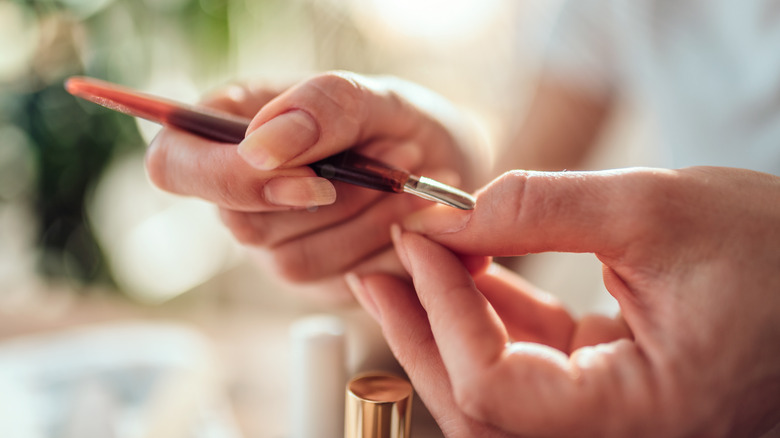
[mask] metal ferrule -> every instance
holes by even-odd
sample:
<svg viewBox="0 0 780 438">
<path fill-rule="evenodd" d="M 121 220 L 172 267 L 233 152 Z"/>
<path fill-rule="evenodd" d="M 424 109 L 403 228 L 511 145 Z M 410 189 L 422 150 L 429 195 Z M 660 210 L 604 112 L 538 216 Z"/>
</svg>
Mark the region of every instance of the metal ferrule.
<svg viewBox="0 0 780 438">
<path fill-rule="evenodd" d="M 412 194 L 433 201 L 464 210 L 470 210 L 474 208 L 476 201 L 473 196 L 463 191 L 426 177 L 420 177 L 411 175 L 404 185 L 404 192 Z"/>
</svg>

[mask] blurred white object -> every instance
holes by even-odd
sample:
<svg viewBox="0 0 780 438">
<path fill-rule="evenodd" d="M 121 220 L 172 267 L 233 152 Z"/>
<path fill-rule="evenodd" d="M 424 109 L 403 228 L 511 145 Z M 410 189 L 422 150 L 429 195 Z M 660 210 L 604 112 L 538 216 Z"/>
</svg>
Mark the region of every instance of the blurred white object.
<svg viewBox="0 0 780 438">
<path fill-rule="evenodd" d="M 0 53 L 4 53 L 0 60 L 0 82 L 11 81 L 16 77 L 26 74 L 34 56 L 40 32 L 39 25 L 35 18 L 34 14 L 30 9 L 13 2 L 1 2 L 0 7 Z"/>
<path fill-rule="evenodd" d="M 46 438 L 51 437 L 74 438 L 232 438 L 241 436 L 232 415 L 228 412 L 225 398 L 221 392 L 214 358 L 204 338 L 193 330 L 172 324 L 124 323 L 73 329 L 52 334 L 30 336 L 0 343 L 0 436 L 20 438 Z"/>
<path fill-rule="evenodd" d="M 155 189 L 146 178 L 142 154 L 132 154 L 120 158 L 111 163 L 91 197 L 88 210 L 90 222 L 107 257 L 113 275 L 121 290 L 141 302 L 155 304 L 169 300 L 205 282 L 234 265 L 239 259 L 238 247 L 219 219 L 216 208 L 204 201 L 172 195 Z"/>
<path fill-rule="evenodd" d="M 292 438 L 343 438 L 344 414 L 344 395 L 347 378 L 346 339 L 344 323 L 338 317 L 326 315 L 314 315 L 299 319 L 292 324 L 290 331 L 291 348 L 290 393 L 290 429 Z"/>
<path fill-rule="evenodd" d="M 497 14 L 501 12 L 505 2 L 500 0 L 372 0 L 355 2 L 354 6 L 362 14 L 360 18 L 365 21 L 367 33 L 371 36 L 381 31 L 384 37 L 402 37 L 447 43 L 460 42 L 469 38 L 473 38 L 474 34 L 482 31 L 493 22 Z"/>
</svg>

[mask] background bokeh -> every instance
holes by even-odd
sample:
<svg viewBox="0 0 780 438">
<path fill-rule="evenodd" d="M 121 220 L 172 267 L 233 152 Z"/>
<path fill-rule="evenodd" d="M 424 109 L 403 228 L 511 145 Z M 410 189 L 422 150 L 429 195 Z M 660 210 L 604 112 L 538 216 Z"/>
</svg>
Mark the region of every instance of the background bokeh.
<svg viewBox="0 0 780 438">
<path fill-rule="evenodd" d="M 393 74 L 427 85 L 482 118 L 488 127 L 504 111 L 521 107 L 523 93 L 507 94 L 504 87 L 519 86 L 533 74 L 533 57 L 527 57 L 522 68 L 514 68 L 531 45 L 518 44 L 518 24 L 523 22 L 526 36 L 533 37 L 551 8 L 547 2 L 471 1 L 417 1 L 279 0 L 247 1 L 207 0 L 119 0 L 0 1 L 0 135 L 2 139 L 0 189 L 3 219 L 3 253 L 28 249 L 30 253 L 8 255 L 9 275 L 25 270 L 47 279 L 85 285 L 102 284 L 153 301 L 166 299 L 204 279 L 183 279 L 157 291 L 137 278 L 148 266 L 131 266 L 143 259 L 144 237 L 159 244 L 147 247 L 157 263 L 192 254 L 188 247 L 162 248 L 155 234 L 166 234 L 162 224 L 152 225 L 148 217 L 136 217 L 135 224 L 115 212 L 132 203 L 149 204 L 141 195 L 102 194 L 101 184 L 132 184 L 110 172 L 122 173 L 120 162 L 137 158 L 158 127 L 77 100 L 63 90 L 62 83 L 70 75 L 89 75 L 180 100 L 195 102 L 201 94 L 233 80 L 260 78 L 274 84 L 290 83 L 311 73 L 331 69 L 346 69 L 368 74 Z M 216 267 L 195 259 L 199 270 L 214 271 Z M 126 235 L 145 224 L 131 243 Z M 225 260 L 212 260 L 211 265 L 221 265 Z"/>
<path fill-rule="evenodd" d="M 506 128 L 520 120 L 539 62 L 539 51 L 558 1 L 535 0 L 0 0 L 0 431 L 2 436 L 152 436 L 150 424 L 180 424 L 164 436 L 286 436 L 285 390 L 286 330 L 290 320 L 324 309 L 297 299 L 253 268 L 250 258 L 220 225 L 213 208 L 203 202 L 162 193 L 148 183 L 143 166 L 144 149 L 159 127 L 74 99 L 63 90 L 63 80 L 72 75 L 88 75 L 187 102 L 196 102 L 201 95 L 233 80 L 258 79 L 273 84 L 289 84 L 312 73 L 332 69 L 401 76 L 439 92 L 475 118 L 489 139 L 499 142 Z M 527 263 L 542 285 L 554 289 L 565 280 L 583 290 L 598 282 L 599 269 L 578 277 L 578 269 L 593 265 L 580 259 L 551 271 L 546 264 Z M 603 166 L 630 164 L 630 148 L 623 147 L 602 153 Z M 610 304 L 569 296 L 576 311 Z M 609 138 L 625 145 L 637 129 L 616 128 Z M 194 420 L 181 412 L 199 412 L 198 433 L 180 425 Z M 201 388 L 197 400 L 217 400 L 192 408 L 192 393 L 180 388 Z M 361 315 L 343 311 L 350 324 L 362 324 Z M 150 405 L 166 407 L 157 414 L 141 414 Z M 177 377 L 162 387 L 155 383 L 161 375 Z M 351 360 L 356 363 L 372 355 L 370 348 Z M 88 419 L 104 418 L 97 427 Z"/>
</svg>

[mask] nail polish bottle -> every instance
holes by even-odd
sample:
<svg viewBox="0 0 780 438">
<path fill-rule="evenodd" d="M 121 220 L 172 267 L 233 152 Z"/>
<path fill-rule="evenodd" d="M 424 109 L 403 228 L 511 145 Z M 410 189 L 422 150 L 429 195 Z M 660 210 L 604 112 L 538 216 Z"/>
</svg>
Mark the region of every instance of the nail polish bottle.
<svg viewBox="0 0 780 438">
<path fill-rule="evenodd" d="M 411 414 L 413 391 L 412 386 L 407 380 L 389 373 L 378 372 L 359 375 L 349 382 L 346 389 L 345 426 L 344 438 L 410 438 Z"/>
</svg>

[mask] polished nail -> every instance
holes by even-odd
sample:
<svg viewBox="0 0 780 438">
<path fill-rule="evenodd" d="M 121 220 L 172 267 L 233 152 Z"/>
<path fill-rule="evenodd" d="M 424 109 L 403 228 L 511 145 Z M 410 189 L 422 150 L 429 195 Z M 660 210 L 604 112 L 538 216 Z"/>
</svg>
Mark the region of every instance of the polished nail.
<svg viewBox="0 0 780 438">
<path fill-rule="evenodd" d="M 263 189 L 263 193 L 266 201 L 274 205 L 307 208 L 316 206 L 329 205 L 335 202 L 336 198 L 336 192 L 335 188 L 331 182 L 324 178 L 316 177 L 278 177 L 267 181 Z"/>
<path fill-rule="evenodd" d="M 301 110 L 293 110 L 277 116 L 261 125 L 253 131 L 239 144 L 238 152 L 249 164 L 258 169 L 265 170 L 272 170 L 304 152 L 315 144 L 319 137 L 319 130 L 316 122 L 309 114 Z"/>
</svg>

